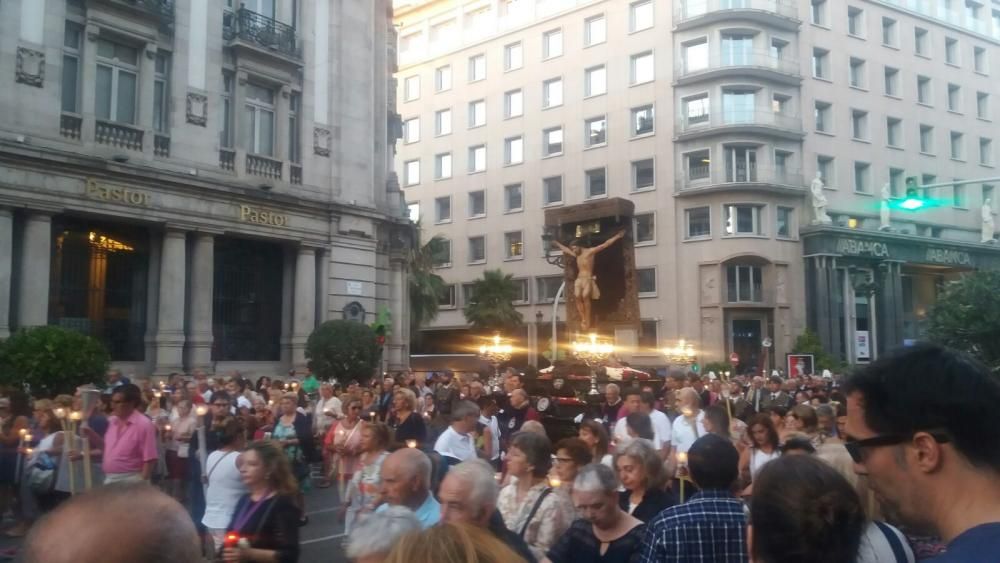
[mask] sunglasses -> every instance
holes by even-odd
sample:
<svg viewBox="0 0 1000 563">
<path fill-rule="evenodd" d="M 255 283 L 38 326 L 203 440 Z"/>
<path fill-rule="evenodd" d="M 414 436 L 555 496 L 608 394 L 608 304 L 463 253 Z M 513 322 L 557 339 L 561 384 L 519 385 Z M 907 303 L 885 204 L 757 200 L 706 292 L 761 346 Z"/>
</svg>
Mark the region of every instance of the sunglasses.
<svg viewBox="0 0 1000 563">
<path fill-rule="evenodd" d="M 865 460 L 865 450 L 870 448 L 883 447 L 901 444 L 911 439 L 914 434 L 896 434 L 877 436 L 870 438 L 858 440 L 849 439 L 844 444 L 853 461 L 858 464 L 863 464 Z M 927 433 L 939 443 L 946 443 L 952 440 L 944 431 L 927 431 Z"/>
</svg>

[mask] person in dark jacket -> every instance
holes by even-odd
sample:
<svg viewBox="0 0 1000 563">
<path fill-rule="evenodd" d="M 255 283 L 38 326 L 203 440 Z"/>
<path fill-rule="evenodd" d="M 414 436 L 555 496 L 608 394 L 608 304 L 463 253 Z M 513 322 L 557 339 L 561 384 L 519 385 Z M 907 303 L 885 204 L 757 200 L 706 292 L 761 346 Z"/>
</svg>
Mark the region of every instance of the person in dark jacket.
<svg viewBox="0 0 1000 563">
<path fill-rule="evenodd" d="M 623 510 L 644 523 L 652 520 L 660 512 L 673 504 L 672 497 L 665 492 L 663 487 L 667 477 L 662 459 L 648 440 L 636 439 L 624 447 L 615 457 L 615 466 L 619 479 L 626 490 L 620 493 L 619 504 Z"/>
</svg>

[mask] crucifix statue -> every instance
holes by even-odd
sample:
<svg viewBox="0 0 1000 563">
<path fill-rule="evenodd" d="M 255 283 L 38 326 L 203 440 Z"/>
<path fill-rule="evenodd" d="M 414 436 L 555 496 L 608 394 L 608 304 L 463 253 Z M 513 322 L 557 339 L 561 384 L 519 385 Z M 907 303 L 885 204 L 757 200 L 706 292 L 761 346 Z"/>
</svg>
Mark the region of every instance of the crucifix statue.
<svg viewBox="0 0 1000 563">
<path fill-rule="evenodd" d="M 556 240 L 552 242 L 565 254 L 574 258 L 576 263 L 576 276 L 573 282 L 575 305 L 580 318 L 580 331 L 589 331 L 591 324 L 591 301 L 600 299 L 600 292 L 593 269 L 596 255 L 624 237 L 626 230 L 622 230 L 603 243 L 592 248 L 582 247 L 578 241 L 573 241 L 568 247 Z"/>
</svg>

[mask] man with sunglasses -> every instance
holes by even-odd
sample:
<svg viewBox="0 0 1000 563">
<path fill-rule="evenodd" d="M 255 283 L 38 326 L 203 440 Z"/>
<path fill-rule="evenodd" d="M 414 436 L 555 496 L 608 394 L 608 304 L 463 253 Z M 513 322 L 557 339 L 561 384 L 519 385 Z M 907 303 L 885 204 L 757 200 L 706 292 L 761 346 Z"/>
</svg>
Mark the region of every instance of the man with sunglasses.
<svg viewBox="0 0 1000 563">
<path fill-rule="evenodd" d="M 930 561 L 941 563 L 996 561 L 1000 550 L 1000 381 L 982 364 L 964 354 L 934 345 L 922 345 L 879 360 L 854 375 L 844 388 L 847 399 L 846 444 L 858 474 L 867 476 L 871 487 L 887 512 L 896 514 L 915 532 L 934 532 L 949 544 L 946 553 Z"/>
</svg>

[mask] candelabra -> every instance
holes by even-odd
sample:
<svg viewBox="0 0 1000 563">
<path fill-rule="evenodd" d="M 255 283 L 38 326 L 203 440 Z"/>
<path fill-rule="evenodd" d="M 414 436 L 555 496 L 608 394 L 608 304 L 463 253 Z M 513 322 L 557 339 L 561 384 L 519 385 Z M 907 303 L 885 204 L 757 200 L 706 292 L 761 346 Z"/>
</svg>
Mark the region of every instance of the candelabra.
<svg viewBox="0 0 1000 563">
<path fill-rule="evenodd" d="M 663 353 L 667 358 L 670 363 L 685 365 L 689 365 L 694 363 L 696 358 L 696 352 L 694 346 L 683 339 L 680 339 L 676 347 L 669 347 L 664 349 Z"/>
<path fill-rule="evenodd" d="M 594 333 L 590 333 L 586 339 L 580 340 L 575 340 L 572 344 L 572 350 L 575 358 L 585 363 L 590 368 L 591 388 L 588 395 L 599 395 L 600 393 L 597 388 L 597 377 L 593 367 L 603 364 L 614 353 L 614 346 L 611 342 L 599 340 L 598 336 Z"/>
<path fill-rule="evenodd" d="M 511 344 L 504 339 L 497 333 L 490 339 L 488 343 L 482 344 L 479 348 L 479 357 L 488 362 L 494 367 L 494 373 L 492 378 L 487 382 L 492 392 L 501 392 L 499 369 L 500 364 L 510 360 L 513 352 L 513 348 Z"/>
</svg>

